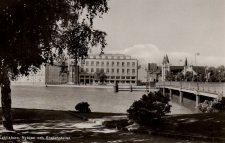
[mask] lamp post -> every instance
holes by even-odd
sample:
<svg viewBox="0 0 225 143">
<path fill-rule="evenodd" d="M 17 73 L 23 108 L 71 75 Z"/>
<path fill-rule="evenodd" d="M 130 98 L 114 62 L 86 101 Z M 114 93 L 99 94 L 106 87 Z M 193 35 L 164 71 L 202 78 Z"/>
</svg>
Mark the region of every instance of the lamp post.
<svg viewBox="0 0 225 143">
<path fill-rule="evenodd" d="M 178 60 L 179 66 L 179 70 L 178 74 L 180 74 L 180 62 L 182 62 L 182 60 Z M 180 80 L 179 78 L 180 84 L 181 88 L 182 86 L 182 82 L 181 84 L 182 76 Z"/>
<path fill-rule="evenodd" d="M 196 56 L 199 56 L 201 54 L 199 53 L 195 53 L 195 63 L 196 67 L 197 79 L 197 90 L 199 90 L 198 77 L 198 72 L 197 67 Z"/>
<path fill-rule="evenodd" d="M 179 73 L 180 71 L 180 62 L 182 62 L 182 60 L 178 60 L 179 66 Z"/>
<path fill-rule="evenodd" d="M 149 72 L 147 68 L 145 66 L 144 70 L 145 69 L 147 74 L 146 79 L 147 84 L 148 82 L 148 74 L 149 76 L 148 72 Z"/>
<path fill-rule="evenodd" d="M 149 70 L 145 67 L 144 69 L 145 69 L 147 74 L 146 79 L 147 77 L 146 82 L 146 91 L 147 93 L 148 80 L 149 76 L 148 78 L 149 72 L 148 74 Z"/>
</svg>

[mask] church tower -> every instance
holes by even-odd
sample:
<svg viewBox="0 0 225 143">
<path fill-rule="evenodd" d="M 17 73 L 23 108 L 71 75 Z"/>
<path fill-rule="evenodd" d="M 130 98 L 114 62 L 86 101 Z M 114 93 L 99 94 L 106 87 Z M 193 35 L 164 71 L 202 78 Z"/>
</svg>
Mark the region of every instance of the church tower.
<svg viewBox="0 0 225 143">
<path fill-rule="evenodd" d="M 166 79 L 166 72 L 169 72 L 170 71 L 170 67 L 169 60 L 167 54 L 165 55 L 167 56 L 164 56 L 162 64 L 162 81 L 165 81 Z"/>
</svg>

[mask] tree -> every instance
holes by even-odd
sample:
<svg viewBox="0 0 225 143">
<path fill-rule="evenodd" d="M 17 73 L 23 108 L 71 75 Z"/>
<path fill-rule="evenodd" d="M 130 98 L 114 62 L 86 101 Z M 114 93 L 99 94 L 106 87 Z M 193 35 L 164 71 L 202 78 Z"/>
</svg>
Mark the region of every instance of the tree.
<svg viewBox="0 0 225 143">
<path fill-rule="evenodd" d="M 177 81 L 182 81 L 184 78 L 184 76 L 182 72 L 179 72 L 177 75 Z"/>
<path fill-rule="evenodd" d="M 140 100 L 136 101 L 133 102 L 133 103 L 127 111 L 128 113 L 128 117 L 130 121 L 130 122 L 142 124 L 148 124 L 148 122 L 154 119 L 158 119 L 157 120 L 161 119 L 161 116 L 163 116 L 167 113 L 170 113 L 170 108 L 173 106 L 169 105 L 170 98 L 169 100 L 169 94 L 163 95 L 162 92 L 158 91 L 159 92 L 151 92 L 146 95 L 144 94 Z"/>
<path fill-rule="evenodd" d="M 172 72 L 171 71 L 167 71 L 166 74 L 166 80 L 171 81 L 175 80 L 175 78 Z"/>
<path fill-rule="evenodd" d="M 105 39 L 106 33 L 98 30 L 93 29 L 93 19 L 100 16 L 108 11 L 107 1 L 101 0 L 45 0 L 0 0 L 0 20 L 1 18 L 0 27 L 1 25 L 0 34 L 0 78 L 2 105 L 2 115 L 3 127 L 8 130 L 13 130 L 11 115 L 11 96 L 10 79 L 14 79 L 20 75 L 29 75 L 29 72 L 36 72 L 39 67 L 44 63 L 48 63 L 53 64 L 54 60 L 59 61 L 64 55 L 65 50 L 74 58 L 76 64 L 78 59 L 84 60 L 87 57 L 88 51 L 91 47 L 101 44 L 102 50 L 106 45 Z M 82 15 L 86 14 L 86 16 Z"/>
<path fill-rule="evenodd" d="M 94 79 L 96 79 L 100 81 L 100 83 L 103 83 L 107 78 L 107 76 L 105 74 L 103 69 L 100 70 L 94 73 Z"/>
<path fill-rule="evenodd" d="M 218 82 L 225 81 L 225 66 L 223 65 L 220 66 L 216 68 L 214 67 L 209 67 L 207 70 L 207 77 L 208 81 L 213 82 Z"/>
<path fill-rule="evenodd" d="M 225 80 L 225 66 L 223 65 L 219 66 L 217 69 L 218 73 L 218 77 L 217 75 L 218 78 L 219 83 L 220 82 Z"/>
<path fill-rule="evenodd" d="M 206 81 L 206 77 L 205 74 L 200 73 L 198 76 L 199 76 L 198 79 L 200 82 L 205 82 Z"/>
<path fill-rule="evenodd" d="M 192 81 L 193 79 L 193 72 L 191 72 L 187 71 L 185 75 L 186 80 L 188 81 Z"/>
</svg>

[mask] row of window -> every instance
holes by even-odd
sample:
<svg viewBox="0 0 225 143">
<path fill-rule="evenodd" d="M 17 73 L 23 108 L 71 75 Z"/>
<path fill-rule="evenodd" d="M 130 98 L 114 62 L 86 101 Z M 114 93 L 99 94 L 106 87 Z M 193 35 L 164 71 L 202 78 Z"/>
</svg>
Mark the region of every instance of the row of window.
<svg viewBox="0 0 225 143">
<path fill-rule="evenodd" d="M 107 79 L 125 79 L 123 80 L 128 79 L 136 79 L 136 77 L 134 76 L 107 76 Z M 88 76 L 80 75 L 80 78 L 85 79 L 92 79 L 95 77 L 93 76 Z"/>
<path fill-rule="evenodd" d="M 87 66 L 91 65 L 92 66 L 101 66 L 99 65 L 104 66 L 110 66 L 114 67 L 115 66 L 120 67 L 118 66 L 126 67 L 124 66 L 130 67 L 132 63 L 132 67 L 135 67 L 135 62 L 130 63 L 132 62 L 117 62 L 111 61 L 113 62 L 106 61 L 108 62 L 101 61 L 103 62 L 95 61 L 86 61 L 85 65 Z"/>
<path fill-rule="evenodd" d="M 88 69 L 90 68 L 86 68 L 86 70 L 84 71 L 83 67 L 82 69 L 81 67 L 81 72 L 87 72 L 88 73 L 89 72 L 93 73 L 96 72 L 100 72 L 98 71 L 103 70 L 103 72 L 105 72 L 107 74 L 111 73 L 112 74 L 116 74 L 114 73 L 119 74 L 121 72 L 123 74 L 132 74 L 130 73 L 135 74 L 135 69 L 111 69 L 111 72 L 110 69 L 107 68 L 105 71 L 102 67 L 102 69 L 98 68 L 97 67 L 95 72 L 94 68 Z"/>
</svg>

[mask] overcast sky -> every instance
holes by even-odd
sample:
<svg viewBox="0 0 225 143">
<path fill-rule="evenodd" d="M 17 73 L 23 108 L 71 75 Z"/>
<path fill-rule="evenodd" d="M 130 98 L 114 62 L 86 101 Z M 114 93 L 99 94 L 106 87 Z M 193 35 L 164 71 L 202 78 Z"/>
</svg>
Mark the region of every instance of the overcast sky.
<svg viewBox="0 0 225 143">
<path fill-rule="evenodd" d="M 144 66 L 148 63 L 154 62 L 161 66 L 164 54 L 167 54 L 172 65 L 183 65 L 186 57 L 187 57 L 189 64 L 195 64 L 195 53 L 200 53 L 200 55 L 196 57 L 197 65 L 208 66 L 214 66 L 225 65 L 225 0 L 110 0 L 108 4 L 110 9 L 108 13 L 103 16 L 103 19 L 98 19 L 94 21 L 94 27 L 104 31 L 108 34 L 107 39 L 108 46 L 104 50 L 105 53 L 120 53 L 132 56 L 133 59 L 138 59 L 139 63 Z M 101 50 L 94 48 L 92 53 L 97 53 Z M 178 63 L 180 59 L 182 62 Z"/>
</svg>

